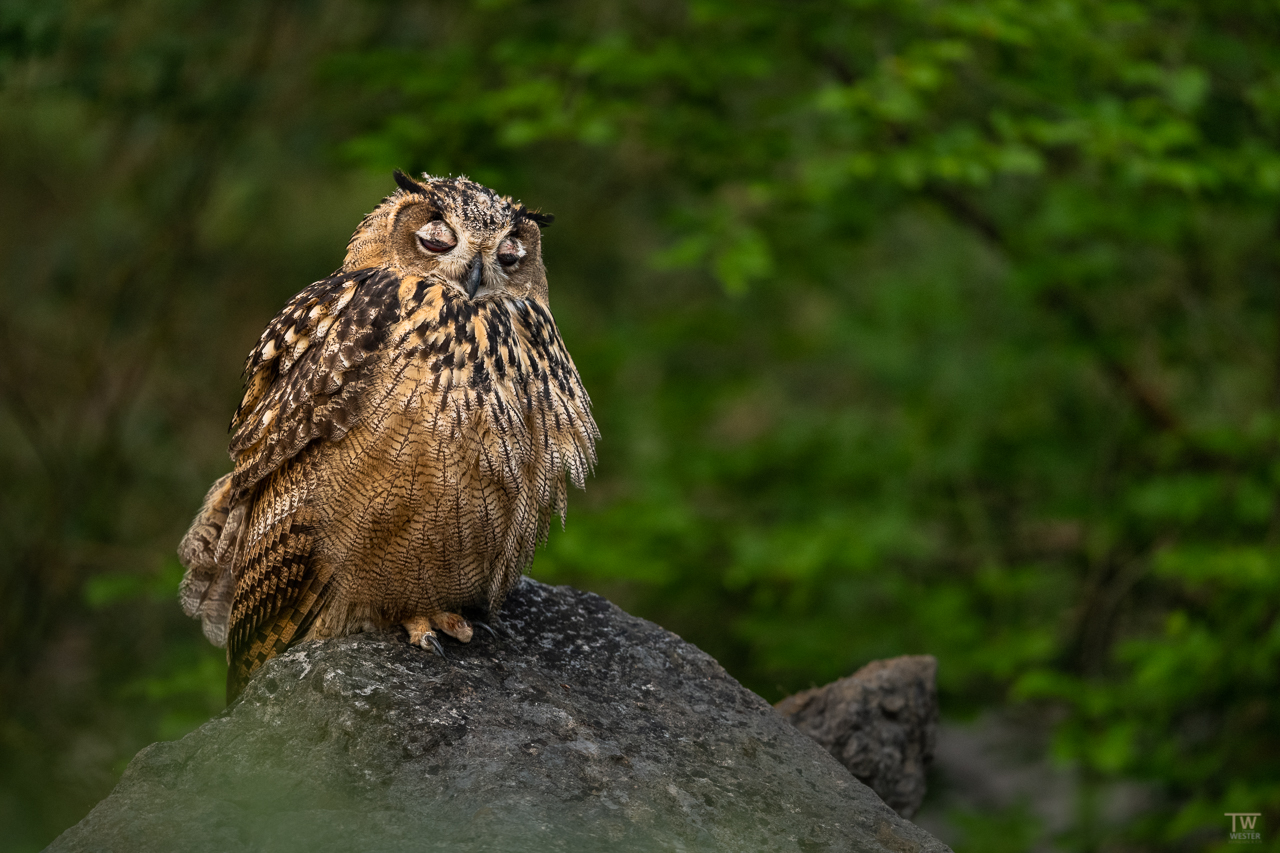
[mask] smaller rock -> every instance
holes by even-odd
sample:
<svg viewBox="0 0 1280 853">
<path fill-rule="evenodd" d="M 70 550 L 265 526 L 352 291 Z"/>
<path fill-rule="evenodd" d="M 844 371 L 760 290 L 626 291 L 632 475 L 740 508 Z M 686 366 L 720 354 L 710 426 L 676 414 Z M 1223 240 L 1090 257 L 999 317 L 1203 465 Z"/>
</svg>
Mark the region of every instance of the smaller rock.
<svg viewBox="0 0 1280 853">
<path fill-rule="evenodd" d="M 934 754 L 938 723 L 938 704 L 936 686 L 936 659 L 931 656 L 904 656 L 868 664 L 852 675 L 832 683 L 790 696 L 777 704 L 776 709 L 796 727 L 817 742 L 901 816 L 910 819 L 920 807 L 926 791 L 926 770 Z"/>
</svg>

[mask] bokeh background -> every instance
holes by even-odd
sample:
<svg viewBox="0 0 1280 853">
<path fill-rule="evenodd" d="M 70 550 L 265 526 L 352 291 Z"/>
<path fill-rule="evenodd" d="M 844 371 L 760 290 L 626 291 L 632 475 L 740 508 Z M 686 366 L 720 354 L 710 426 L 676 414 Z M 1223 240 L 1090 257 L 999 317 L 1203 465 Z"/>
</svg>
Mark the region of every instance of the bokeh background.
<svg viewBox="0 0 1280 853">
<path fill-rule="evenodd" d="M 210 481 L 228 469 L 226 425 L 239 397 L 241 363 L 264 325 L 295 291 L 337 268 L 356 222 L 392 189 L 391 168 L 468 175 L 558 216 L 543 238 L 555 314 L 591 393 L 603 435 L 597 472 L 532 567 L 535 579 L 590 588 L 694 641 L 771 702 L 890 654 L 936 654 L 950 763 L 937 769 L 923 820 L 963 852 L 1225 850 L 1230 812 L 1262 812 L 1266 850 L 1280 845 L 1280 10 L 1262 0 L 999 0 L 394 2 L 383 0 L 2 0 L 0 29 L 0 850 L 35 851 L 89 811 L 142 745 L 181 736 L 221 709 L 225 661 L 178 608 L 176 546 Z M 972 780 L 999 743 L 1004 777 Z"/>
</svg>

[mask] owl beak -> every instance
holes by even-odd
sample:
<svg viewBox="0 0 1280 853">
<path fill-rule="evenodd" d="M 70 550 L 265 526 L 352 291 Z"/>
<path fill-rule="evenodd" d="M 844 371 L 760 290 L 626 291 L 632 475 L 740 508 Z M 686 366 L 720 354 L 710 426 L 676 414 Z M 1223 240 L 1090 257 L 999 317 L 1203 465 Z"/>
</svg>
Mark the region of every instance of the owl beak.
<svg viewBox="0 0 1280 853">
<path fill-rule="evenodd" d="M 474 298 L 482 280 L 484 267 L 482 256 L 478 253 L 473 259 L 465 274 L 464 281 L 464 286 L 469 298 Z"/>
</svg>

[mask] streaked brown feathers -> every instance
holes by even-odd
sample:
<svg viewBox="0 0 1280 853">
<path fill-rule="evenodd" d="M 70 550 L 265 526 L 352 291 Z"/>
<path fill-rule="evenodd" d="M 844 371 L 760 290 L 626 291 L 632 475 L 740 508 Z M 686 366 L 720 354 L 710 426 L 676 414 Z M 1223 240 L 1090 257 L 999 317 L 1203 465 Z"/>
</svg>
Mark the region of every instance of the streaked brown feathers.
<svg viewBox="0 0 1280 853">
<path fill-rule="evenodd" d="M 548 308 L 538 225 L 550 220 L 464 179 L 397 178 L 398 189 L 363 221 L 350 242 L 343 270 L 299 292 L 268 326 L 245 364 L 246 392 L 233 421 L 231 452 L 236 469 L 215 484 L 179 551 L 188 569 L 181 594 L 185 612 L 202 619 L 210 639 L 229 648 L 228 696 L 234 699 L 257 666 L 297 641 L 424 619 L 448 629 L 461 623 L 451 613 L 469 605 L 497 609 L 546 536 L 552 516 L 565 516 L 568 481 L 581 488 L 594 462 L 596 431 L 589 400 Z M 440 218 L 457 233 L 457 252 L 434 253 L 417 246 L 413 229 Z M 470 299 L 459 278 L 475 256 L 484 263 L 481 289 Z M 519 241 L 521 261 L 501 266 L 495 248 L 503 239 Z"/>
<path fill-rule="evenodd" d="M 376 269 L 336 274 L 301 291 L 269 325 L 245 364 L 246 393 L 232 423 L 233 433 L 230 451 L 237 463 L 233 484 L 237 493 L 243 494 L 314 440 L 337 441 L 358 421 L 367 402 L 364 391 L 378 353 L 399 316 L 398 278 L 390 271 Z"/>
</svg>

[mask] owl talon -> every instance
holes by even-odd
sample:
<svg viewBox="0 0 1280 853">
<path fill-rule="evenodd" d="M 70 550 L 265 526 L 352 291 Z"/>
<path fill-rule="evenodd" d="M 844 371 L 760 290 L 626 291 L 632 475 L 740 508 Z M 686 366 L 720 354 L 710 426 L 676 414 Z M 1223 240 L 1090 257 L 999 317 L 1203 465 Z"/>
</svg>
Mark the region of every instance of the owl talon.
<svg viewBox="0 0 1280 853">
<path fill-rule="evenodd" d="M 472 619 L 472 625 L 477 626 L 483 629 L 496 640 L 501 638 L 495 629 L 485 622 Z"/>
<path fill-rule="evenodd" d="M 501 639 L 512 640 L 515 636 L 505 623 L 495 614 L 490 614 L 489 619 L 489 630 Z"/>
<path fill-rule="evenodd" d="M 429 642 L 431 647 L 434 652 L 447 661 L 450 660 L 438 638 L 434 632 L 429 632 L 423 636 L 424 640 Z M 426 648 L 426 643 L 423 643 L 421 647 Z"/>
</svg>

